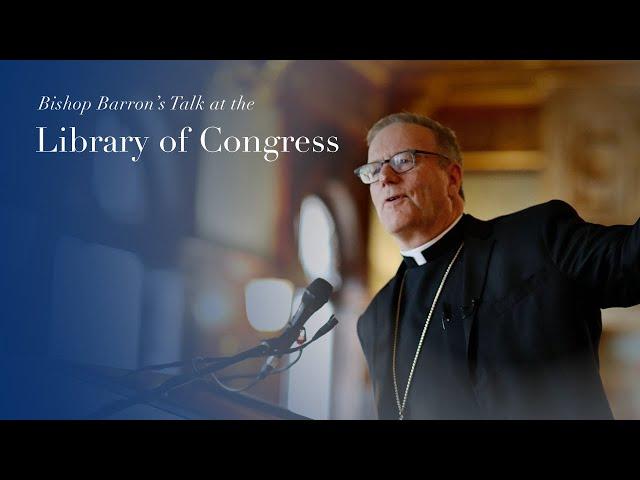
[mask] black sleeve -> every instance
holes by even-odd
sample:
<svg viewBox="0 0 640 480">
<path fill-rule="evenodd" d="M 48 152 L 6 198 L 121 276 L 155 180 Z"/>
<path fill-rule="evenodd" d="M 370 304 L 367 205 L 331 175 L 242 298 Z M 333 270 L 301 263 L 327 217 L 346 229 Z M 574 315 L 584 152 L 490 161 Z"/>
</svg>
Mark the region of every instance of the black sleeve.
<svg viewBox="0 0 640 480">
<path fill-rule="evenodd" d="M 364 323 L 366 320 L 364 315 L 360 316 L 357 322 L 357 331 L 361 347 L 366 357 L 370 346 L 370 343 L 364 327 Z"/>
<path fill-rule="evenodd" d="M 620 225 L 606 226 L 585 222 L 570 205 L 557 199 L 548 204 L 548 215 L 544 225 L 544 239 L 550 256 L 555 265 L 566 275 L 595 296 L 601 308 L 616 307 L 627 307 L 640 303 L 640 219 L 632 226 Z"/>
<path fill-rule="evenodd" d="M 357 324 L 357 331 L 359 339 L 369 370 L 370 377 L 373 375 L 372 369 L 373 361 L 373 353 L 374 337 L 375 333 L 372 322 L 374 313 L 371 305 L 359 318 Z"/>
</svg>

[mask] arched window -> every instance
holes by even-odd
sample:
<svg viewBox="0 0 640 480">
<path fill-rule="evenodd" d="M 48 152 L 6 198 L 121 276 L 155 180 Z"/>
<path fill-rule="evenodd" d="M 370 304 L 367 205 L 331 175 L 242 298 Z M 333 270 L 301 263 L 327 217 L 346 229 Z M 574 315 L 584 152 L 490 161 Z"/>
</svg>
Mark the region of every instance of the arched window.
<svg viewBox="0 0 640 480">
<path fill-rule="evenodd" d="M 338 270 L 338 239 L 335 222 L 328 208 L 319 197 L 313 195 L 307 197 L 302 201 L 299 218 L 298 247 L 299 258 L 308 283 L 320 276 L 332 284 L 335 290 L 342 282 Z M 306 350 L 300 360 L 289 372 L 287 383 L 287 408 L 297 413 L 316 419 L 329 419 L 331 404 L 332 366 L 334 335 L 333 331 Z M 308 339 L 326 322 L 334 311 L 334 305 L 329 301 L 306 322 L 307 335 Z M 294 300 L 293 308 L 296 309 L 301 299 L 301 289 Z"/>
<path fill-rule="evenodd" d="M 306 197 L 302 202 L 300 212 L 298 243 L 298 254 L 306 279 L 310 282 L 319 277 L 324 278 L 336 288 L 340 285 L 341 279 L 338 269 L 338 238 L 336 232 L 335 222 L 329 210 L 323 201 L 315 195 Z"/>
</svg>

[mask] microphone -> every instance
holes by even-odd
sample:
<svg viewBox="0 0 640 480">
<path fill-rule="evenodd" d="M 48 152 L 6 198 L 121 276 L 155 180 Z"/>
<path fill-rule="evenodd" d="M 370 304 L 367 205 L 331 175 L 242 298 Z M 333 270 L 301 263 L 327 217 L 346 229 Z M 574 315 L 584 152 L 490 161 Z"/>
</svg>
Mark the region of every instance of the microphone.
<svg viewBox="0 0 640 480">
<path fill-rule="evenodd" d="M 332 314 L 329 320 L 316 332 L 311 341 L 313 342 L 314 341 L 321 337 L 330 331 L 339 323 L 336 317 Z"/>
<path fill-rule="evenodd" d="M 317 278 L 304 290 L 301 302 L 299 307 L 287 324 L 286 329 L 280 336 L 263 342 L 267 344 L 274 350 L 281 350 L 289 348 L 297 339 L 301 330 L 308 319 L 328 301 L 333 291 L 332 284 L 321 278 Z"/>
<path fill-rule="evenodd" d="M 283 334 L 276 338 L 263 341 L 260 345 L 231 357 L 223 359 L 199 371 L 188 373 L 173 377 L 154 388 L 140 393 L 133 397 L 117 400 L 92 413 L 88 418 L 105 418 L 133 405 L 149 402 L 170 391 L 194 380 L 205 374 L 211 373 L 249 358 L 264 356 L 271 353 L 258 376 L 259 380 L 264 379 L 274 368 L 275 357 L 283 355 L 282 351 L 288 349 L 297 338 L 301 329 L 312 314 L 327 302 L 333 291 L 332 284 L 321 278 L 317 278 L 304 290 L 300 306 L 288 323 L 286 329 Z M 338 323 L 333 315 L 321 330 L 326 333 Z M 317 333 L 314 340 L 320 337 Z"/>
</svg>

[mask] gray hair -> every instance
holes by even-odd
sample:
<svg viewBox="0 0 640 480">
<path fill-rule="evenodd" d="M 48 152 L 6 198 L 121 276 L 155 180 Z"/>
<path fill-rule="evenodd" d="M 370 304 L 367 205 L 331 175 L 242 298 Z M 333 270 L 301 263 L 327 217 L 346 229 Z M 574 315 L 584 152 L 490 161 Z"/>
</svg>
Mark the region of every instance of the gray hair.
<svg viewBox="0 0 640 480">
<path fill-rule="evenodd" d="M 453 130 L 426 116 L 405 112 L 391 114 L 380 119 L 371 127 L 367 134 L 366 140 L 369 147 L 374 138 L 381 130 L 390 125 L 396 123 L 405 123 L 421 125 L 431 130 L 434 134 L 438 147 L 443 155 L 445 155 L 452 161 L 458 164 L 462 169 L 463 161 L 461 151 L 457 138 Z M 464 199 L 464 193 L 461 185 L 459 192 L 462 199 Z M 446 159 L 442 159 L 441 166 L 449 165 Z"/>
</svg>

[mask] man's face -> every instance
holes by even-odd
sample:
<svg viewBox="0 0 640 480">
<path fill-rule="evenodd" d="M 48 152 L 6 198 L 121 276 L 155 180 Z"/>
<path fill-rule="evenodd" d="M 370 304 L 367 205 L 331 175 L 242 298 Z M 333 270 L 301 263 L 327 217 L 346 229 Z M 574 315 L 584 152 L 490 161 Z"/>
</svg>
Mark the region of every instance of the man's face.
<svg viewBox="0 0 640 480">
<path fill-rule="evenodd" d="M 419 238 L 421 233 L 427 233 L 436 226 L 449 218 L 453 209 L 451 194 L 457 195 L 457 186 L 453 184 L 447 169 L 443 169 L 439 164 L 440 158 L 432 155 L 418 155 L 416 157 L 416 166 L 410 171 L 401 174 L 395 173 L 387 162 L 382 168 L 379 181 L 370 185 L 370 193 L 379 218 L 386 230 L 391 234 L 404 239 Z M 368 153 L 368 162 L 385 160 L 397 153 L 408 150 L 420 150 L 434 152 L 439 152 L 435 136 L 431 130 L 420 125 L 405 123 L 394 123 L 381 130 L 372 140 Z"/>
</svg>

